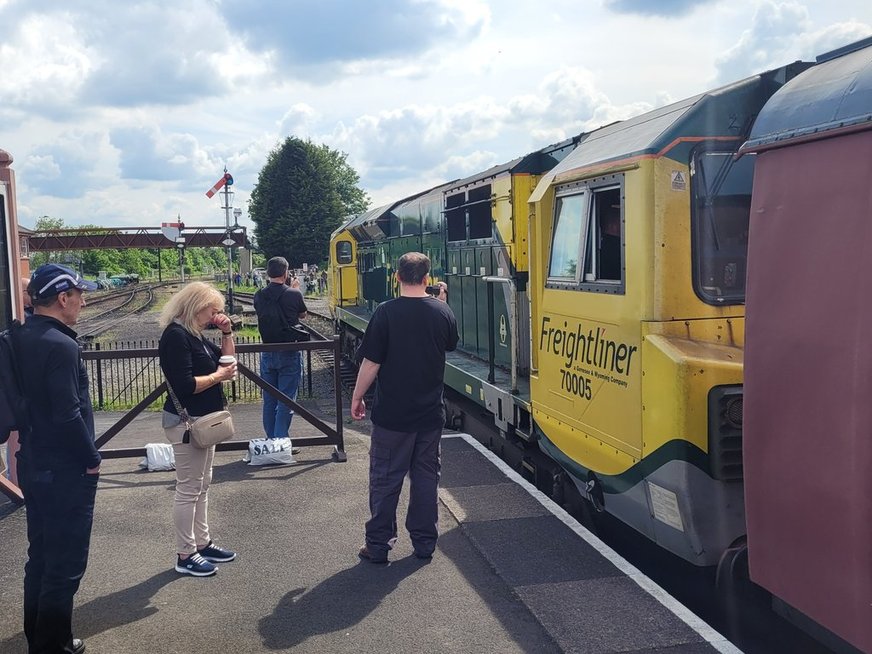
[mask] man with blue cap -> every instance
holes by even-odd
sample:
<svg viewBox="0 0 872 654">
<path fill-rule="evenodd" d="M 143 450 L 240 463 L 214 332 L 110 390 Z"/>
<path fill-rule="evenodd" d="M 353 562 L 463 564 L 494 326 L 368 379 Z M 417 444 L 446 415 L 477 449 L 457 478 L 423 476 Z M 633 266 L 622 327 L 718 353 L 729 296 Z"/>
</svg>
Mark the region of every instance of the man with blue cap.
<svg viewBox="0 0 872 654">
<path fill-rule="evenodd" d="M 21 450 L 17 453 L 19 478 L 25 501 L 29 546 L 24 581 L 24 629 L 30 653 L 66 653 L 79 654 L 85 650 L 85 642 L 72 636 L 73 599 L 86 569 L 101 456 L 95 446 L 94 419 L 88 391 L 88 378 L 73 328 L 85 303 L 83 293 L 98 287 L 66 266 L 45 263 L 33 273 L 27 289 L 34 311 L 20 329 L 19 357 L 28 364 L 22 370 L 22 395 L 26 398 L 30 427 L 21 434 Z"/>
</svg>

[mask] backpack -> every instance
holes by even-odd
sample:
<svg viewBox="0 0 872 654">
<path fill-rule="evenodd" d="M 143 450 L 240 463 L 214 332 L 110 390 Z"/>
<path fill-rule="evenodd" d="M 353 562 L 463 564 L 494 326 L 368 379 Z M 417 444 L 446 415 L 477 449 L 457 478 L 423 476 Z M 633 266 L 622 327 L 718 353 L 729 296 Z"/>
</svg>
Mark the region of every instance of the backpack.
<svg viewBox="0 0 872 654">
<path fill-rule="evenodd" d="M 286 292 L 283 288 L 279 294 L 271 292 L 272 286 L 257 292 L 260 300 L 257 313 L 258 317 L 258 329 L 264 343 L 302 342 L 310 340 L 310 333 L 301 325 L 293 326 L 289 324 L 280 306 L 279 299 Z"/>
<path fill-rule="evenodd" d="M 21 391 L 22 385 L 21 368 L 17 358 L 19 330 L 23 327 L 18 320 L 14 320 L 10 328 L 0 333 L 0 444 L 5 443 L 13 431 L 26 432 L 29 424 L 27 402 Z"/>
</svg>

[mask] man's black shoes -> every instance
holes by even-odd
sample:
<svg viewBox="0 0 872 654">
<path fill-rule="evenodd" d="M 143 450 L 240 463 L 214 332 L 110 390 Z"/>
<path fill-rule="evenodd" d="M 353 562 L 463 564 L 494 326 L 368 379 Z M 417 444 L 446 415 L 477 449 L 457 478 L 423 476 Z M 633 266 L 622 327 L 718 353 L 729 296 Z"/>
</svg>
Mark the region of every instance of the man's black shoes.
<svg viewBox="0 0 872 654">
<path fill-rule="evenodd" d="M 387 555 L 385 554 L 378 555 L 373 552 L 365 545 L 359 549 L 358 556 L 362 559 L 377 564 L 384 564 L 388 562 Z"/>
<path fill-rule="evenodd" d="M 85 652 L 86 648 L 84 641 L 82 639 L 74 638 L 72 640 L 72 650 L 73 654 L 82 654 Z"/>
</svg>

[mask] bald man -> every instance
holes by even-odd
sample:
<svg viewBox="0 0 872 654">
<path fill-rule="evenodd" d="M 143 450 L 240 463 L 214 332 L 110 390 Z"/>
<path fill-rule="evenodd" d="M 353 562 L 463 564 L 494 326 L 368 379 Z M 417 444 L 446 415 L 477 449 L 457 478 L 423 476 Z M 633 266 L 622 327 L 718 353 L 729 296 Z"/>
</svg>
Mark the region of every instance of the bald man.
<svg viewBox="0 0 872 654">
<path fill-rule="evenodd" d="M 21 277 L 21 283 L 23 302 L 25 318 L 33 315 L 33 307 L 30 295 L 28 291 L 28 287 L 30 282 L 30 279 L 26 277 Z"/>
</svg>

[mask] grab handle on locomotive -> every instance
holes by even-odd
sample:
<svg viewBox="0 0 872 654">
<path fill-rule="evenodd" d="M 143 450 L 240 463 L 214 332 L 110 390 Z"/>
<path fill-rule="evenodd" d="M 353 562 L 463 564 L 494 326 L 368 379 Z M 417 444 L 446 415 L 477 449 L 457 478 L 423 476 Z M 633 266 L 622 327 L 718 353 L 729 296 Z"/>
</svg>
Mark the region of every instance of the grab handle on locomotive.
<svg viewBox="0 0 872 654">
<path fill-rule="evenodd" d="M 509 285 L 509 319 L 511 330 L 510 338 L 511 374 L 511 393 L 515 395 L 518 391 L 517 376 L 517 364 L 516 359 L 517 351 L 516 293 L 513 279 L 505 277 L 491 276 L 484 276 L 483 280 L 487 285 L 488 319 L 488 353 L 489 365 L 488 382 L 495 383 L 495 371 L 494 312 L 493 284 L 498 283 Z"/>
</svg>

